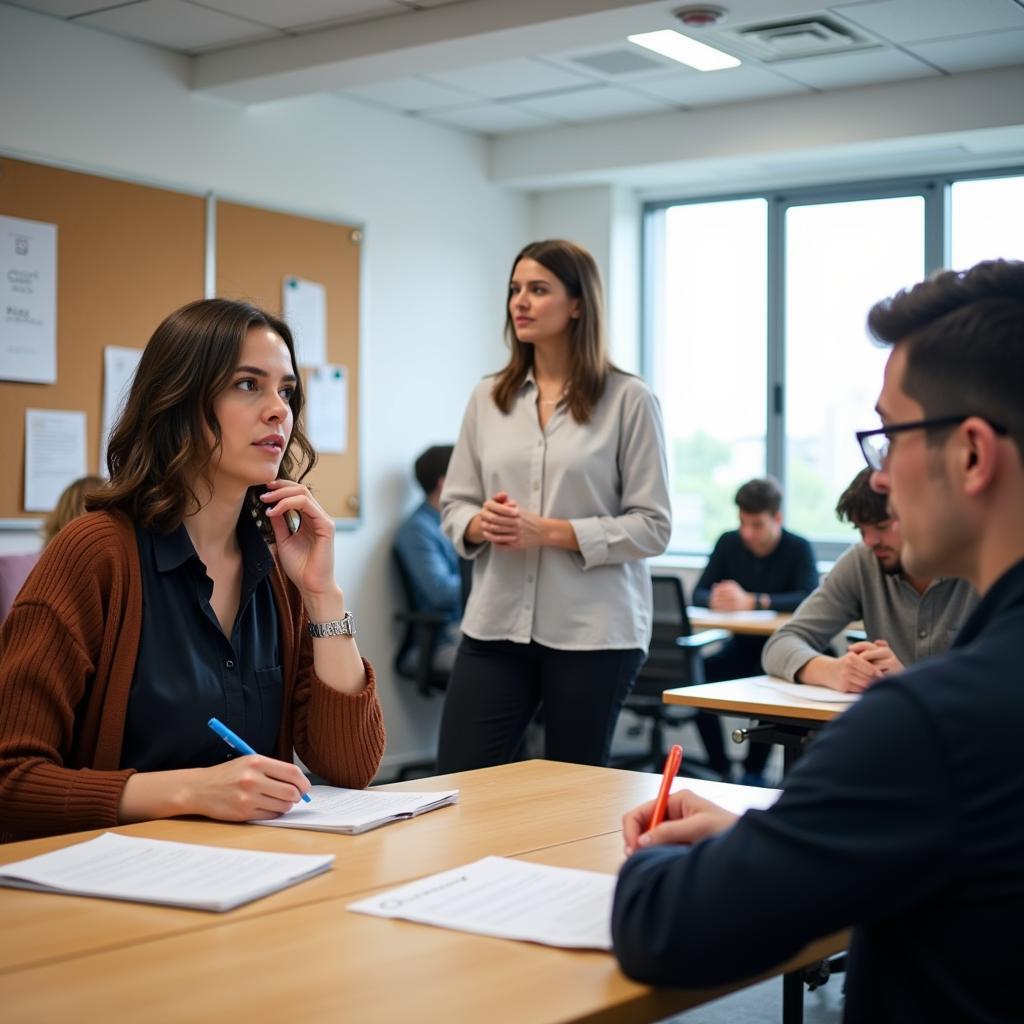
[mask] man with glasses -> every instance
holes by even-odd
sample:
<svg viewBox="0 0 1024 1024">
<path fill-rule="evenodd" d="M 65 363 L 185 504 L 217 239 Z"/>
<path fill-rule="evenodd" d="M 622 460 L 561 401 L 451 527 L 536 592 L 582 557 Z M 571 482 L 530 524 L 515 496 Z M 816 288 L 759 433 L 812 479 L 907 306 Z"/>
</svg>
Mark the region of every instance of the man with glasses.
<svg viewBox="0 0 1024 1024">
<path fill-rule="evenodd" d="M 902 542 L 899 521 L 889 513 L 887 497 L 871 488 L 872 469 L 864 468 L 841 495 L 835 511 L 839 519 L 857 527 L 863 541 L 842 554 L 819 588 L 799 606 L 792 619 L 772 635 L 763 651 L 764 672 L 792 681 L 820 685 L 846 692 L 860 692 L 877 681 L 924 658 L 945 653 L 978 599 L 969 582 L 948 577 L 920 578 L 908 573 L 901 559 Z M 863 619 L 867 639 L 852 644 L 839 658 L 828 652 L 830 641 L 850 623 Z"/>
<path fill-rule="evenodd" d="M 852 926 L 845 1006 L 846 1022 L 1021 1021 L 1022 1000 L 1019 976 L 1020 923 L 1024 916 L 1024 780 L 1019 753 L 1024 702 L 1024 262 L 990 261 L 963 273 L 946 272 L 874 306 L 868 320 L 873 335 L 892 347 L 877 408 L 884 427 L 860 435 L 875 487 L 887 495 L 901 526 L 903 563 L 914 577 L 955 576 L 970 580 L 982 597 L 949 651 L 876 683 L 844 714 L 828 725 L 789 774 L 780 800 L 768 811 L 751 811 L 740 818 L 683 790 L 672 795 L 666 820 L 646 835 L 653 802 L 628 812 L 623 823 L 629 857 L 620 874 L 612 918 L 613 945 L 626 973 L 645 982 L 691 986 L 722 985 L 777 965 L 814 938 Z"/>
</svg>

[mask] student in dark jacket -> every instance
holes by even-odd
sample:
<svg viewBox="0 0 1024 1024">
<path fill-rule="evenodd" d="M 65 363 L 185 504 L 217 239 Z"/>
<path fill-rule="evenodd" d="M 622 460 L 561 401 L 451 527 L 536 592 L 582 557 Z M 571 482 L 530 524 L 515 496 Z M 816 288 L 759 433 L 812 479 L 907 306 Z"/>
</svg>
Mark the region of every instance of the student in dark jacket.
<svg viewBox="0 0 1024 1024">
<path fill-rule="evenodd" d="M 771 610 L 791 613 L 819 584 L 814 556 L 809 541 L 784 529 L 781 509 L 783 496 L 778 483 L 771 477 L 747 481 L 735 494 L 740 528 L 720 535 L 693 595 L 694 604 L 717 611 Z M 711 682 L 761 675 L 761 658 L 767 637 L 737 635 L 727 642 L 722 650 L 705 660 L 705 676 Z M 701 711 L 696 722 L 712 768 L 727 778 L 730 769 L 719 716 Z M 746 756 L 744 783 L 763 784 L 762 773 L 772 746 L 768 744 L 752 744 Z"/>
<path fill-rule="evenodd" d="M 815 938 L 852 926 L 845 1009 L 846 1022 L 1021 1021 L 1019 967 L 1020 923 L 1024 915 L 1024 777 L 1019 764 L 1020 723 L 1024 718 L 1024 672 L 1021 659 L 1024 610 L 1024 262 L 991 261 L 963 273 L 946 272 L 873 307 L 868 322 L 874 335 L 892 347 L 877 408 L 883 427 L 858 434 L 876 488 L 887 495 L 901 524 L 906 571 L 922 577 L 949 575 L 968 579 L 983 597 L 948 653 L 878 682 L 826 729 L 789 775 L 777 805 L 739 818 L 683 790 L 671 797 L 666 821 L 646 835 L 652 804 L 628 812 L 623 825 L 629 858 L 619 875 L 612 920 L 614 949 L 628 975 L 648 983 L 701 986 L 729 983 L 779 964 Z"/>
</svg>

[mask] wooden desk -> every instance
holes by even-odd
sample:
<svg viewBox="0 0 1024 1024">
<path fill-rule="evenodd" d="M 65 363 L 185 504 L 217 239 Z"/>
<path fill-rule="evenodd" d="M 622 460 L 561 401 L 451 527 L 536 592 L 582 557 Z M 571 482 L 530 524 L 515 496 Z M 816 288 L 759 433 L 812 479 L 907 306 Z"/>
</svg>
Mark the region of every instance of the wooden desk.
<svg viewBox="0 0 1024 1024">
<path fill-rule="evenodd" d="M 388 785 L 381 789 L 432 790 L 460 788 L 459 804 L 357 836 L 188 819 L 162 820 L 117 828 L 122 834 L 218 846 L 310 854 L 335 853 L 334 870 L 224 914 L 0 888 L 0 975 L 21 968 L 223 924 L 227 920 L 266 916 L 287 908 L 346 897 L 362 891 L 390 887 L 489 855 L 511 856 L 602 834 L 619 835 L 623 812 L 657 794 L 658 775 L 535 760 L 476 771 Z M 0 864 L 22 859 L 101 834 L 97 831 L 0 845 Z M 677 780 L 676 789 L 686 786 L 719 803 L 749 805 L 749 789 L 699 780 Z"/>
<path fill-rule="evenodd" d="M 662 697 L 666 703 L 700 708 L 721 714 L 739 715 L 787 724 L 797 724 L 817 729 L 850 707 L 849 703 L 819 701 L 806 699 L 762 685 L 770 676 L 758 676 L 665 690 Z"/>
<path fill-rule="evenodd" d="M 94 1017 L 115 1022 L 243 1019 L 256 1022 L 295 1019 L 305 1022 L 364 1021 L 486 1021 L 490 1024 L 521 1024 L 525 1022 L 637 1022 L 657 1020 L 744 986 L 697 990 L 654 989 L 626 979 L 608 954 L 565 950 L 489 938 L 410 923 L 346 913 L 346 900 L 329 900 L 256 916 L 212 915 L 223 923 L 11 972 L 3 978 L 5 1024 Z M 531 861 L 614 872 L 623 858 L 619 830 L 520 855 Z M 845 933 L 817 941 L 765 977 L 830 955 L 846 947 Z M 412 850 L 403 842 L 406 858 L 415 857 L 421 845 Z"/>
<path fill-rule="evenodd" d="M 752 611 L 718 612 L 705 608 L 693 606 L 686 609 L 693 629 L 723 628 L 735 634 L 763 636 L 767 637 L 793 617 L 791 613 L 780 612 Z"/>
</svg>

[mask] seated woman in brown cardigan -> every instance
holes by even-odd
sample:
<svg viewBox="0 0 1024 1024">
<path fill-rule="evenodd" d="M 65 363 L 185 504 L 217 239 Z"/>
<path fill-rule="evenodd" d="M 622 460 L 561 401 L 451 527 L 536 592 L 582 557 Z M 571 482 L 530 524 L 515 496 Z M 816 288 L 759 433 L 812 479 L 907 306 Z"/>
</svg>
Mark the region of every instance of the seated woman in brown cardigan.
<svg viewBox="0 0 1024 1024">
<path fill-rule="evenodd" d="M 89 511 L 64 528 L 50 544 L 22 590 L 0 633 L 0 838 L 22 838 L 187 814 L 235 822 L 284 813 L 310 786 L 292 760 L 294 751 L 316 773 L 336 785 L 361 789 L 374 777 L 385 738 L 372 669 L 359 655 L 342 591 L 334 580 L 334 523 L 300 481 L 316 458 L 300 424 L 303 399 L 291 334 L 284 323 L 246 303 L 215 299 L 195 302 L 173 313 L 157 328 L 142 356 L 124 412 L 109 442 L 109 485 L 89 497 Z M 239 757 L 206 726 L 212 716 L 219 718 L 258 752 Z"/>
</svg>

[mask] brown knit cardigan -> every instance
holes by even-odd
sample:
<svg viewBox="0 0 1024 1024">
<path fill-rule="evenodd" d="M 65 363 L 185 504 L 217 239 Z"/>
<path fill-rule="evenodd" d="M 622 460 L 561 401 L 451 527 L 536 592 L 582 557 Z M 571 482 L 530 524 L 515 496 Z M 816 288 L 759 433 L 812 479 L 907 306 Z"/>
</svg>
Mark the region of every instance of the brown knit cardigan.
<svg viewBox="0 0 1024 1024">
<path fill-rule="evenodd" d="M 115 826 L 123 787 L 133 770 L 119 767 L 126 711 L 137 656 L 142 622 L 142 579 L 134 527 L 125 516 L 100 512 L 86 514 L 65 527 L 49 545 L 19 595 L 0 631 L 0 841 Z M 368 685 L 357 695 L 345 695 L 325 685 L 314 674 L 312 644 L 305 627 L 305 614 L 298 591 L 277 567 L 269 575 L 278 612 L 285 710 L 278 739 L 277 756 L 290 761 L 295 750 L 312 771 L 337 785 L 361 789 L 375 776 L 384 748 L 383 720 L 372 667 L 364 661 Z"/>
</svg>

